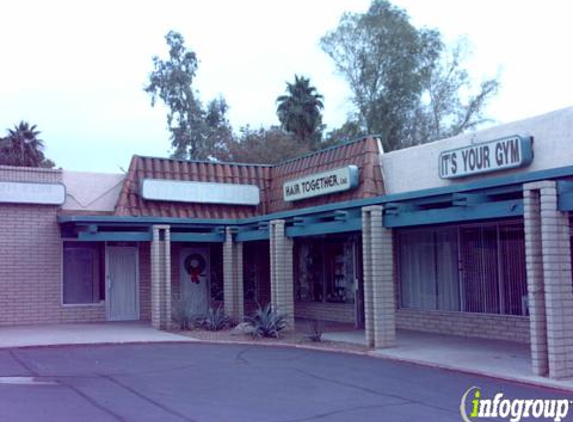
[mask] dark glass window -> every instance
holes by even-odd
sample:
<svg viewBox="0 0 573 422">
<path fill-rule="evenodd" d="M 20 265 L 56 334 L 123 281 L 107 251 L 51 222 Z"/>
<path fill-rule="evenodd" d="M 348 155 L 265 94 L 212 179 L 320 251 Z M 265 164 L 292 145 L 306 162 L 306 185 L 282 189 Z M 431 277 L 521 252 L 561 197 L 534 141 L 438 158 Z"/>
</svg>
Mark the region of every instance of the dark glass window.
<svg viewBox="0 0 573 422">
<path fill-rule="evenodd" d="M 317 238 L 308 238 L 295 241 L 295 297 L 297 301 L 310 302 L 355 303 L 356 288 L 358 284 L 357 251 L 359 244 L 357 235 Z"/>
<path fill-rule="evenodd" d="M 105 262 L 104 245 L 100 243 L 84 242 L 64 242 L 63 253 L 63 304 L 81 304 L 96 303 L 105 299 L 104 260 Z"/>
<path fill-rule="evenodd" d="M 398 232 L 398 252 L 401 305 L 406 308 L 429 309 L 515 315 L 527 315 L 527 294 L 524 231 L 522 222 L 501 222 L 478 225 L 444 226 L 432 228 L 405 229 Z"/>
<path fill-rule="evenodd" d="M 263 304 L 268 300 L 268 293 L 267 292 L 270 288 L 270 266 L 269 241 L 255 241 L 243 243 L 243 253 L 244 301 L 254 301 Z"/>
</svg>

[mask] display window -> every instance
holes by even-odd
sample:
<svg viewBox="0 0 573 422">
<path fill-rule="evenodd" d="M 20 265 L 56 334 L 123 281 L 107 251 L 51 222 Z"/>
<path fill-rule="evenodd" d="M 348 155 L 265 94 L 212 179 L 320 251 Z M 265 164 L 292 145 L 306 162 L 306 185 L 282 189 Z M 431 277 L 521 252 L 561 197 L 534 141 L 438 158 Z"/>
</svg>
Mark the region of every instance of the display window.
<svg viewBox="0 0 573 422">
<path fill-rule="evenodd" d="M 407 308 L 514 315 L 528 315 L 524 231 L 522 222 L 518 221 L 408 229 L 397 230 L 397 249 L 400 302 L 402 307 Z"/>
<path fill-rule="evenodd" d="M 355 303 L 359 277 L 358 265 L 358 235 L 336 237 L 331 236 L 300 239 L 295 240 L 295 300 L 303 302 Z"/>
<path fill-rule="evenodd" d="M 105 299 L 105 281 L 104 276 L 105 256 L 103 243 L 87 242 L 69 242 L 65 241 L 63 245 L 63 304 L 83 304 L 98 303 Z"/>
</svg>

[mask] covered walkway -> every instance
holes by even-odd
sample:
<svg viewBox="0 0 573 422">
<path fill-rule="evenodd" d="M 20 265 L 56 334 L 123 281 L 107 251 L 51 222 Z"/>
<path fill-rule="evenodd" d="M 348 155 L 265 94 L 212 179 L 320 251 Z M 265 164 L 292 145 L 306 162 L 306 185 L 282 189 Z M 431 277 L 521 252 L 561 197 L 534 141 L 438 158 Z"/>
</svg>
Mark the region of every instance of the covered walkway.
<svg viewBox="0 0 573 422">
<path fill-rule="evenodd" d="M 531 369 L 530 346 L 526 344 L 495 340 L 489 340 L 403 330 L 398 330 L 396 337 L 396 346 L 372 351 L 373 356 L 431 366 L 515 381 L 571 390 L 573 393 L 573 378 L 557 380 L 533 375 Z M 323 334 L 322 338 L 326 340 L 337 341 L 366 345 L 364 331 L 354 330 L 350 331 L 330 331 Z"/>
</svg>

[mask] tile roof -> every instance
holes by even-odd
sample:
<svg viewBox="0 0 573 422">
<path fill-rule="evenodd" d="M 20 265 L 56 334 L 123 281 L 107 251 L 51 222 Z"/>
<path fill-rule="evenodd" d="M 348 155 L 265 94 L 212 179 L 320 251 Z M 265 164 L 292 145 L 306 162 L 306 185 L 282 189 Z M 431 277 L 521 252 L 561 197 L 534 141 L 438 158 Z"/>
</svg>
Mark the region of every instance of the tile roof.
<svg viewBox="0 0 573 422">
<path fill-rule="evenodd" d="M 262 200 L 259 206 L 250 206 L 150 201 L 144 199 L 140 196 L 139 189 L 140 181 L 147 178 L 156 179 L 228 183 L 257 185 L 263 199 L 270 187 L 271 170 L 270 166 L 248 165 L 213 162 L 201 162 L 134 156 L 131 163 L 115 209 L 115 215 L 128 216 L 147 216 L 189 218 L 244 218 L 266 213 L 266 203 Z"/>
<path fill-rule="evenodd" d="M 316 206 L 325 204 L 384 195 L 384 187 L 379 158 L 378 141 L 373 138 L 365 138 L 358 141 L 348 143 L 284 162 L 273 167 L 271 189 L 267 199 L 269 212 L 274 212 Z M 351 190 L 307 199 L 294 202 L 283 202 L 283 185 L 286 181 L 300 178 L 312 174 L 343 167 L 348 165 L 356 165 L 359 170 L 359 186 Z"/>
<path fill-rule="evenodd" d="M 194 218 L 245 218 L 274 212 L 348 200 L 365 198 L 382 195 L 384 191 L 377 140 L 373 138 L 365 138 L 360 140 L 334 147 L 280 163 L 274 166 L 266 165 L 213 162 L 201 162 L 137 156 L 133 157 L 115 208 L 115 215 L 124 216 L 144 216 Z M 261 203 L 257 206 L 230 205 L 149 201 L 142 198 L 139 193 L 140 181 L 147 178 L 158 179 L 246 184 L 256 185 L 260 188 Z M 352 164 L 359 166 L 360 184 L 356 189 L 345 192 L 288 203 L 282 200 L 282 186 L 285 181 Z"/>
</svg>

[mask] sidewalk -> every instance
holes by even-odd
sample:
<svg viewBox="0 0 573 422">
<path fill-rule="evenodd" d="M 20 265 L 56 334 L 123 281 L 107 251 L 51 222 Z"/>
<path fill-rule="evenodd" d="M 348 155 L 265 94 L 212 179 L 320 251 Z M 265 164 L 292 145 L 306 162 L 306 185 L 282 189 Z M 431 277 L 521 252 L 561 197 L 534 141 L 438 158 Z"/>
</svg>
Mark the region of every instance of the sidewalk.
<svg viewBox="0 0 573 422">
<path fill-rule="evenodd" d="M 150 326 L 148 322 L 105 322 L 107 323 L 65 324 L 54 324 L 32 325 L 0 327 L 0 348 L 15 347 L 92 344 L 106 344 L 164 342 L 181 342 L 198 341 L 192 338 L 157 330 Z"/>
<path fill-rule="evenodd" d="M 462 337 L 447 335 L 398 330 L 395 347 L 368 352 L 372 356 L 425 365 L 440 368 L 459 371 L 530 384 L 573 391 L 573 379 L 557 380 L 536 376 L 531 373 L 530 354 L 529 345 L 511 342 Z M 328 340 L 348 342 L 365 345 L 364 331 L 348 331 L 327 333 L 323 334 L 323 338 Z"/>
</svg>

